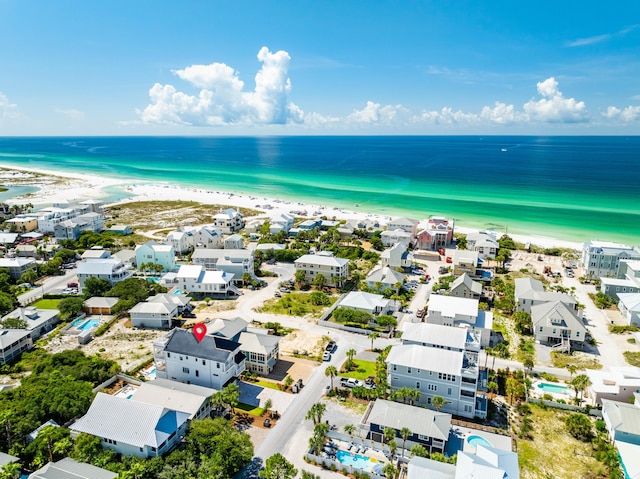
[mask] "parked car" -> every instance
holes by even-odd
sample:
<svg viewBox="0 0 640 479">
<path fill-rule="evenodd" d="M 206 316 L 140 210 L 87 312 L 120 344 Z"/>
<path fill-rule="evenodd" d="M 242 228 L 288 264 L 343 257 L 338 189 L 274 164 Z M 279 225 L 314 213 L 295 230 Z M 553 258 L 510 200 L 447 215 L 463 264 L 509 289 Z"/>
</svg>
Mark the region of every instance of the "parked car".
<svg viewBox="0 0 640 479">
<path fill-rule="evenodd" d="M 336 342 L 334 341 L 330 341 L 327 345 L 325 349 L 325 351 L 330 353 L 334 352 L 334 351 L 336 347 Z"/>
<path fill-rule="evenodd" d="M 290 289 L 285 287 L 281 287 L 280 290 L 280 292 L 285 293 L 289 293 L 290 291 Z"/>
<path fill-rule="evenodd" d="M 355 387 L 361 387 L 365 386 L 363 381 L 352 378 L 341 378 L 340 383 L 342 387 L 354 388 Z"/>
<path fill-rule="evenodd" d="M 419 309 L 421 310 L 418 310 L 416 314 L 417 318 L 421 318 L 423 317 L 425 313 L 424 309 Z"/>
<path fill-rule="evenodd" d="M 450 257 L 446 257 L 446 263 L 452 263 L 452 258 Z"/>
<path fill-rule="evenodd" d="M 322 356 L 322 360 L 325 361 L 330 361 L 331 359 L 331 353 L 327 351 L 324 351 Z"/>
<path fill-rule="evenodd" d="M 274 296 L 279 298 L 281 297 L 281 293 L 278 291 L 277 290 L 274 294 Z"/>
</svg>

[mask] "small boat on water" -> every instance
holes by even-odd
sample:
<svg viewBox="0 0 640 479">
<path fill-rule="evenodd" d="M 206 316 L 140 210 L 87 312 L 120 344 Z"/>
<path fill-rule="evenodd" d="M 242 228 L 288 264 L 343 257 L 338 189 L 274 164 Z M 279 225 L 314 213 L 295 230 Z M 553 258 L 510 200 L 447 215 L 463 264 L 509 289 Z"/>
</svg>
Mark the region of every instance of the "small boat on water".
<svg viewBox="0 0 640 479">
<path fill-rule="evenodd" d="M 502 148 L 501 150 L 502 152 L 506 152 L 508 150 L 506 148 Z"/>
</svg>

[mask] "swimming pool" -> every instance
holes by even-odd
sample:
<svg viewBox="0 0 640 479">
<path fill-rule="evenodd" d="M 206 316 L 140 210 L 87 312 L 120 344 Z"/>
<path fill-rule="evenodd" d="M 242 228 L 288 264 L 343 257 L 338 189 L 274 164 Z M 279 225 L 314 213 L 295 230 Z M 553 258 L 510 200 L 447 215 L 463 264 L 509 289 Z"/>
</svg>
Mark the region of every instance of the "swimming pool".
<svg viewBox="0 0 640 479">
<path fill-rule="evenodd" d="M 350 465 L 356 468 L 367 471 L 371 472 L 374 465 L 375 459 L 373 460 L 369 457 L 358 454 L 353 454 L 347 451 L 341 450 L 337 450 L 336 455 L 337 460 L 341 463 L 346 465 Z"/>
<path fill-rule="evenodd" d="M 541 382 L 537 386 L 538 389 L 542 390 L 543 393 L 560 394 L 567 395 L 570 393 L 568 387 L 558 384 L 554 384 Z"/>
<path fill-rule="evenodd" d="M 75 329 L 83 331 L 97 327 L 101 321 L 98 319 L 92 319 L 86 320 L 83 318 L 78 318 L 71 323 L 71 326 L 77 328 Z"/>
<path fill-rule="evenodd" d="M 468 444 L 476 448 L 479 444 L 480 445 L 488 447 L 493 447 L 492 445 L 488 440 L 481 436 L 475 435 L 469 435 L 466 440 Z"/>
</svg>

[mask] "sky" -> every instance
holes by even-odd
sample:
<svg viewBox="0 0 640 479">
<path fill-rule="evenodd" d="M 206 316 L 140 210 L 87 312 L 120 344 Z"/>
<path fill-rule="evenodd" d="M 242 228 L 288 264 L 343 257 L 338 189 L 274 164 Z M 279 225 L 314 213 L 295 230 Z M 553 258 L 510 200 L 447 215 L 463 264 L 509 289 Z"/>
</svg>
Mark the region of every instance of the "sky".
<svg viewBox="0 0 640 479">
<path fill-rule="evenodd" d="M 527 2 L 501 1 L 456 1 L 366 0 L 216 1 L 112 0 L 107 2 L 32 0 L 0 0 L 0 136 L 97 135 L 477 135 L 637 135 L 640 131 L 640 1 L 620 0 L 611 3 L 564 0 Z"/>
</svg>

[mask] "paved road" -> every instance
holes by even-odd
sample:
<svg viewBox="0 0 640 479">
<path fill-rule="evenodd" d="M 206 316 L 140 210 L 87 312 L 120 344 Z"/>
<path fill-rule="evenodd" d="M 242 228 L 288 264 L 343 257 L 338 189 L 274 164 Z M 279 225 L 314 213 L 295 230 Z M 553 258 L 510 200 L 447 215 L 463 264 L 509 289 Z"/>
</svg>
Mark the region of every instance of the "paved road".
<svg viewBox="0 0 640 479">
<path fill-rule="evenodd" d="M 21 305 L 26 305 L 31 303 L 38 299 L 42 298 L 44 294 L 51 293 L 52 291 L 65 288 L 68 282 L 76 279 L 76 269 L 69 270 L 65 270 L 65 274 L 62 276 L 57 276 L 51 277 L 44 281 L 41 285 L 36 287 L 30 291 L 19 296 L 18 299 Z"/>
</svg>

